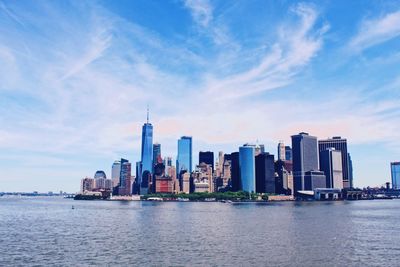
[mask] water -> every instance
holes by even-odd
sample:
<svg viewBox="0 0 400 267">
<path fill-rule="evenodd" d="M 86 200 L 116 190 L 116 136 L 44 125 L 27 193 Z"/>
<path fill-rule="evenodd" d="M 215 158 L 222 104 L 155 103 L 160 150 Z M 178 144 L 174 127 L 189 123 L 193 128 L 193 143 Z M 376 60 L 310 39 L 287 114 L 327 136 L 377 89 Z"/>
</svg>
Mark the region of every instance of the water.
<svg viewBox="0 0 400 267">
<path fill-rule="evenodd" d="M 385 200 L 346 202 L 311 202 L 295 203 L 291 202 L 273 203 L 264 205 L 244 204 L 236 205 L 220 203 L 179 203 L 80 201 L 56 198 L 4 198 L 0 199 L 0 266 L 36 266 L 41 265 L 64 266 L 114 266 L 118 265 L 171 266 L 342 266 L 400 266 L 400 200 Z"/>
</svg>

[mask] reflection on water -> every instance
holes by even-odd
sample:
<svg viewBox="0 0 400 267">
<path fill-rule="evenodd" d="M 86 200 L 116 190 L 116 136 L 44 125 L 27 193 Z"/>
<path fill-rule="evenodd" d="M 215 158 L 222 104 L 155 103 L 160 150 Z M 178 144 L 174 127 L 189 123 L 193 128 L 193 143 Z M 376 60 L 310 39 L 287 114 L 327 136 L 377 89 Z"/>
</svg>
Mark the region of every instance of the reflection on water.
<svg viewBox="0 0 400 267">
<path fill-rule="evenodd" d="M 361 265 L 375 266 L 386 265 L 397 266 L 400 253 L 400 200 L 344 202 L 292 202 L 270 203 L 266 205 L 234 205 L 225 203 L 139 202 L 75 201 L 67 199 L 49 198 L 32 198 L 28 199 L 0 198 L 0 266 L 15 265 L 62 265 L 67 266 L 86 265 L 174 265 L 191 265 L 290 266 L 326 266 Z"/>
</svg>

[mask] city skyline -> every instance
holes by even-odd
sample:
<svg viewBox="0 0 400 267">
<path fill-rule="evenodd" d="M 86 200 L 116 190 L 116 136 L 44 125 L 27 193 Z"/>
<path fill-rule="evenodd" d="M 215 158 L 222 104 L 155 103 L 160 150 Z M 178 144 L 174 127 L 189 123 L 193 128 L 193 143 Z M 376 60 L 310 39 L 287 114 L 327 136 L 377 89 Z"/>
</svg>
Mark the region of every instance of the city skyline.
<svg viewBox="0 0 400 267">
<path fill-rule="evenodd" d="M 399 63 L 400 9 L 397 1 L 374 2 L 356 1 L 349 3 L 345 1 L 272 2 L 258 1 L 187 1 L 149 1 L 117 2 L 22 2 L 0 1 L 0 162 L 0 191 L 78 191 L 76 180 L 103 169 L 110 178 L 111 164 L 120 158 L 128 159 L 133 168 L 141 158 L 141 129 L 146 117 L 146 106 L 149 105 L 154 128 L 153 143 L 162 144 L 162 157 L 171 156 L 176 160 L 178 139 L 182 136 L 193 136 L 192 162 L 198 162 L 198 151 L 235 152 L 243 144 L 250 142 L 264 144 L 265 151 L 277 156 L 276 146 L 281 139 L 285 145 L 291 145 L 290 136 L 305 131 L 320 139 L 341 136 L 347 139 L 354 170 L 354 187 L 379 186 L 391 181 L 390 162 L 400 161 L 400 126 L 396 121 L 400 113 L 400 77 L 397 67 Z"/>
</svg>

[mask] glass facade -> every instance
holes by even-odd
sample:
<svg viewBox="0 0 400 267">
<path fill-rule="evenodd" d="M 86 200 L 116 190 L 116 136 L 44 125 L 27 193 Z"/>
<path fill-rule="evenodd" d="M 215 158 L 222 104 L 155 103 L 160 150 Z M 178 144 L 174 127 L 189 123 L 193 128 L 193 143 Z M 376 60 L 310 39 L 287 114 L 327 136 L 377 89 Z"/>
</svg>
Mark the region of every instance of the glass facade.
<svg viewBox="0 0 400 267">
<path fill-rule="evenodd" d="M 159 156 L 161 159 L 161 144 L 153 144 L 153 174 L 154 172 L 154 168 L 157 163 L 159 163 L 158 160 Z"/>
<path fill-rule="evenodd" d="M 148 175 L 152 173 L 153 169 L 153 128 L 152 124 L 147 122 L 143 125 L 142 130 L 142 135 L 141 158 L 141 175 L 139 183 L 141 189 L 140 193 L 142 194 L 146 194 L 148 189 L 149 184 L 148 186 L 149 179 Z"/>
<path fill-rule="evenodd" d="M 292 161 L 292 150 L 290 146 L 285 146 L 285 160 L 288 161 Z"/>
<path fill-rule="evenodd" d="M 127 187 L 126 186 L 126 182 L 129 172 L 129 177 L 131 172 L 131 167 L 128 160 L 121 158 L 120 164 L 120 182 L 119 186 L 123 188 Z"/>
<path fill-rule="evenodd" d="M 292 136 L 292 152 L 293 162 L 294 194 L 297 194 L 297 191 L 301 190 L 305 190 L 305 183 L 304 178 L 305 172 L 311 171 L 315 171 L 319 170 L 318 155 L 318 142 L 316 137 L 311 136 L 307 133 L 300 133 L 300 134 Z"/>
<path fill-rule="evenodd" d="M 178 145 L 177 168 L 177 177 L 179 177 L 179 173 L 184 170 L 188 171 L 190 174 L 192 171 L 192 137 L 184 136 L 178 140 Z"/>
<path fill-rule="evenodd" d="M 400 189 L 400 162 L 392 162 L 391 165 L 391 169 L 392 187 L 394 189 Z"/>
<path fill-rule="evenodd" d="M 242 190 L 248 192 L 256 192 L 255 171 L 255 150 L 254 146 L 243 146 L 239 148 L 239 162 L 240 174 L 242 186 Z"/>
</svg>

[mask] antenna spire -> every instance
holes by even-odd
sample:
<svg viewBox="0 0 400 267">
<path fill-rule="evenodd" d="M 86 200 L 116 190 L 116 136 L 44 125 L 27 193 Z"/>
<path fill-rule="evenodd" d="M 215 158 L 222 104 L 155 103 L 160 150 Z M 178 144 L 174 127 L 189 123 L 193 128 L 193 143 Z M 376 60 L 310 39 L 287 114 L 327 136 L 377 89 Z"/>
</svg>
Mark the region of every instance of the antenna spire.
<svg viewBox="0 0 400 267">
<path fill-rule="evenodd" d="M 149 106 L 147 103 L 147 123 L 149 123 Z"/>
</svg>

